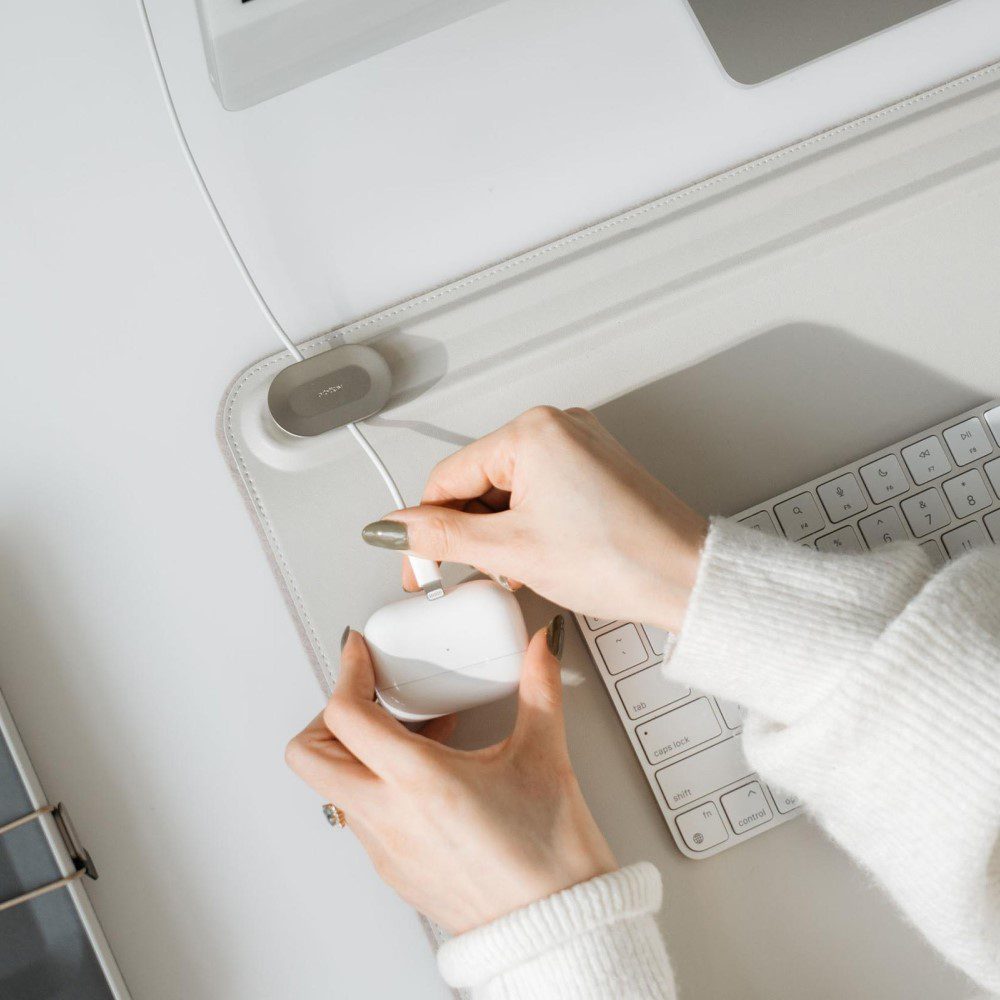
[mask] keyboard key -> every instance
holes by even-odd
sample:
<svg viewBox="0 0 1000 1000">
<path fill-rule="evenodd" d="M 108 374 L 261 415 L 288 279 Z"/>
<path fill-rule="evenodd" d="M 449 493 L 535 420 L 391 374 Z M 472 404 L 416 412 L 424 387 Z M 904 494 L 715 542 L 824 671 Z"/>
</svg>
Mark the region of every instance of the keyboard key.
<svg viewBox="0 0 1000 1000">
<path fill-rule="evenodd" d="M 914 481 L 917 485 L 922 485 L 951 471 L 952 467 L 937 436 L 931 436 L 903 449 L 901 453 Z"/>
<path fill-rule="evenodd" d="M 905 540 L 907 536 L 896 510 L 891 507 L 860 520 L 858 525 L 869 547 L 873 549 L 884 544 Z"/>
<path fill-rule="evenodd" d="M 636 731 L 650 762 L 655 763 L 678 755 L 721 734 L 721 728 L 707 698 L 703 697 L 671 711 L 638 727 Z"/>
<path fill-rule="evenodd" d="M 722 796 L 720 800 L 734 830 L 738 834 L 743 833 L 762 825 L 774 818 L 759 782 L 755 781 Z"/>
<path fill-rule="evenodd" d="M 818 550 L 825 552 L 835 552 L 858 553 L 863 551 L 861 543 L 853 527 L 846 525 L 836 531 L 818 538 L 815 543 Z"/>
<path fill-rule="evenodd" d="M 853 473 L 846 473 L 836 479 L 818 486 L 817 491 L 829 519 L 832 523 L 837 523 L 864 511 L 869 506 Z"/>
<path fill-rule="evenodd" d="M 761 532 L 770 535 L 777 536 L 778 532 L 774 525 L 770 515 L 767 511 L 760 511 L 747 517 L 740 519 L 740 523 L 745 524 L 749 529 Z"/>
<path fill-rule="evenodd" d="M 972 521 L 943 535 L 942 540 L 949 556 L 953 559 L 986 546 L 990 544 L 981 525 L 978 521 Z"/>
<path fill-rule="evenodd" d="M 658 664 L 636 673 L 618 682 L 616 686 L 624 707 L 630 718 L 636 719 L 659 709 L 690 694 L 690 689 L 666 678 L 663 672 L 662 665 Z"/>
<path fill-rule="evenodd" d="M 984 516 L 984 523 L 994 543 L 1000 544 L 1000 510 L 998 510 Z"/>
<path fill-rule="evenodd" d="M 994 449 L 982 423 L 977 417 L 973 417 L 944 431 L 944 437 L 957 465 L 963 466 L 992 453 Z"/>
<path fill-rule="evenodd" d="M 987 411 L 984 415 L 986 421 L 991 430 L 996 441 L 1000 444 L 1000 405 Z"/>
<path fill-rule="evenodd" d="M 647 659 L 646 651 L 635 625 L 629 623 L 597 637 L 596 642 L 609 673 L 616 674 L 644 663 Z"/>
<path fill-rule="evenodd" d="M 915 537 L 919 538 L 943 528 L 951 522 L 951 518 L 937 489 L 932 488 L 902 501 L 901 507 L 911 530 Z"/>
<path fill-rule="evenodd" d="M 737 729 L 741 727 L 747 715 L 747 710 L 743 705 L 717 698 L 716 701 L 725 722 L 730 729 Z"/>
<path fill-rule="evenodd" d="M 785 814 L 801 806 L 801 801 L 799 797 L 793 793 L 786 792 L 773 786 L 768 786 L 777 809 L 779 813 Z"/>
<path fill-rule="evenodd" d="M 957 517 L 962 518 L 978 512 L 991 506 L 993 502 L 993 497 L 980 472 L 974 468 L 963 475 L 947 481 L 942 486 Z"/>
<path fill-rule="evenodd" d="M 677 824 L 686 845 L 693 851 L 706 851 L 730 839 L 715 803 L 709 802 L 677 817 Z"/>
<path fill-rule="evenodd" d="M 659 770 L 656 777 L 669 809 L 675 809 L 752 775 L 754 770 L 746 761 L 738 739 L 733 738 L 695 754 L 684 760 Z"/>
<path fill-rule="evenodd" d="M 860 473 L 872 499 L 877 504 L 909 491 L 909 483 L 896 455 L 888 455 L 861 468 Z"/>
<path fill-rule="evenodd" d="M 932 565 L 935 569 L 939 568 L 945 564 L 947 560 L 938 543 L 934 539 L 921 543 L 921 548 L 925 551 L 931 560 Z"/>
<path fill-rule="evenodd" d="M 984 470 L 993 486 L 995 492 L 1000 496 L 1000 458 L 988 462 L 984 466 Z"/>
<path fill-rule="evenodd" d="M 612 624 L 614 620 L 610 620 L 588 616 L 584 616 L 588 626 L 591 630 L 596 631 L 608 625 Z"/>
<path fill-rule="evenodd" d="M 660 628 L 648 625 L 644 625 L 643 627 L 653 653 L 658 656 L 662 656 L 668 642 L 672 638 L 671 634 Z"/>
<path fill-rule="evenodd" d="M 822 529 L 826 525 L 815 501 L 810 493 L 803 493 L 775 505 L 774 509 L 779 522 L 786 536 L 793 541 L 797 541 Z"/>
</svg>

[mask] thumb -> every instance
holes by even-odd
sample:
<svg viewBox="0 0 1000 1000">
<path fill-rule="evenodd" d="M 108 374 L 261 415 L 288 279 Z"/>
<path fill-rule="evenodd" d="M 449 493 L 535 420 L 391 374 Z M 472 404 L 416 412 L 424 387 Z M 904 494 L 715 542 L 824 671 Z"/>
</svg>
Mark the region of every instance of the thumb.
<svg viewBox="0 0 1000 1000">
<path fill-rule="evenodd" d="M 510 536 L 510 511 L 487 514 L 474 514 L 444 506 L 422 505 L 418 507 L 394 511 L 384 519 L 368 525 L 362 531 L 363 540 L 372 545 L 404 551 L 437 561 L 445 561 L 497 568 L 505 561 L 506 541 Z"/>
<path fill-rule="evenodd" d="M 552 619 L 548 627 L 534 634 L 525 655 L 519 688 L 517 717 L 511 741 L 515 747 L 530 744 L 556 744 L 565 748 L 565 732 L 559 657 L 562 653 L 564 618 L 561 614 Z"/>
</svg>

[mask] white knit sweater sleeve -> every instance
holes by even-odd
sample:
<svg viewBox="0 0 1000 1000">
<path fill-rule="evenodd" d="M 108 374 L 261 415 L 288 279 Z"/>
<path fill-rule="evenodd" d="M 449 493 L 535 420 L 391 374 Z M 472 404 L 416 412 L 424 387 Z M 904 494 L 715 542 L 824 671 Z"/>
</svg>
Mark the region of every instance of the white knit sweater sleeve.
<svg viewBox="0 0 1000 1000">
<path fill-rule="evenodd" d="M 940 952 L 990 991 L 1000 994 L 1000 548 L 971 553 L 935 572 L 917 544 L 892 545 L 862 556 L 817 553 L 719 519 L 712 524 L 683 631 L 666 671 L 674 677 L 749 707 L 743 742 L 749 761 L 770 781 L 800 795 L 822 826 L 889 891 L 905 914 Z"/>
<path fill-rule="evenodd" d="M 652 865 L 643 862 L 574 886 L 443 943 L 437 955 L 442 977 L 452 986 L 469 991 L 478 1000 L 675 1000 L 672 974 L 663 942 L 652 915 L 660 908 L 662 891 L 659 873 Z"/>
<path fill-rule="evenodd" d="M 824 555 L 717 519 L 711 526 L 683 632 L 666 670 L 674 677 L 749 707 L 743 741 L 749 760 L 771 782 L 802 795 L 816 819 L 890 891 L 905 914 L 943 954 L 993 993 L 1000 994 L 1000 549 L 968 555 L 934 574 L 927 556 L 915 545 L 894 545 L 864 556 Z M 439 966 L 449 984 L 470 989 L 476 1000 L 616 997 L 625 1000 L 669 1000 L 676 997 L 669 963 L 652 916 L 661 904 L 659 875 L 644 863 L 581 884 L 448 942 L 439 951 Z"/>
</svg>

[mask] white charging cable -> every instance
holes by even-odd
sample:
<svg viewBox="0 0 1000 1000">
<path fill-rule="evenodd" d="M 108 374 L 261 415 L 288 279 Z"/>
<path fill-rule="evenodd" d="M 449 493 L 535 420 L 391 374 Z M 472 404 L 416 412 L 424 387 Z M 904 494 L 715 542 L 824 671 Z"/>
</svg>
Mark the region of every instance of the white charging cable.
<svg viewBox="0 0 1000 1000">
<path fill-rule="evenodd" d="M 136 0 L 147 44 L 160 90 L 172 125 L 183 154 L 202 196 L 235 263 L 257 305 L 283 345 L 296 361 L 303 361 L 303 355 L 276 318 L 263 296 L 236 245 L 210 192 L 185 135 L 166 77 L 153 34 L 147 9 L 144 0 Z M 398 487 L 387 467 L 360 429 L 353 421 L 346 425 L 383 480 L 398 510 L 405 508 L 406 504 Z M 443 595 L 444 591 L 439 569 L 435 561 L 413 556 L 407 556 L 417 582 L 430 600 Z"/>
</svg>

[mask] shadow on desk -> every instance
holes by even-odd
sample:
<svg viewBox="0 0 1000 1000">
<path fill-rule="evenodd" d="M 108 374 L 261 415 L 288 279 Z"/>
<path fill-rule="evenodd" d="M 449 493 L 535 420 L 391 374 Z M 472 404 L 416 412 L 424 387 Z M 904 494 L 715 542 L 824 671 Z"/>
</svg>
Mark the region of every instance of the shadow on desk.
<svg viewBox="0 0 1000 1000">
<path fill-rule="evenodd" d="M 844 331 L 802 321 L 767 331 L 692 367 L 645 386 L 605 404 L 595 411 L 603 423 L 659 478 L 695 507 L 706 512 L 732 514 L 974 406 L 991 394 L 956 383 L 917 362 L 869 344 Z"/>
</svg>

